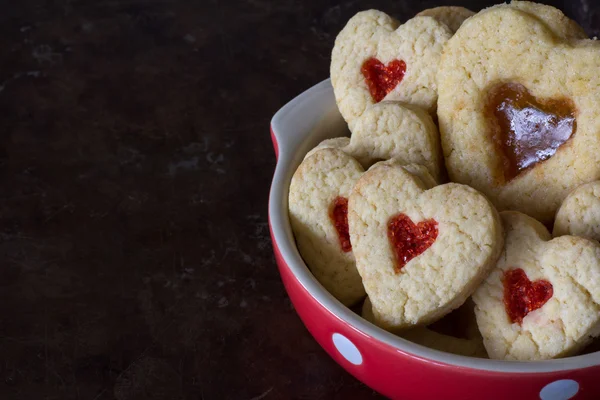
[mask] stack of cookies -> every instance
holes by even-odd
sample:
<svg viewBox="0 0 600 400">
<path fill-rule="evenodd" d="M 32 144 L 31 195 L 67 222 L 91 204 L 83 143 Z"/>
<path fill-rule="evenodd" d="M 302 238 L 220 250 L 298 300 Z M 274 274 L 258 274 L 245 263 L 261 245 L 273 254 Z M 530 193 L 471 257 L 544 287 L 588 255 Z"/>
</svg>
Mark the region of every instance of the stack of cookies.
<svg viewBox="0 0 600 400">
<path fill-rule="evenodd" d="M 424 11 L 402 25 L 383 12 L 371 10 L 354 15 L 337 37 L 332 54 L 331 80 L 339 110 L 352 132 L 351 137 L 329 139 L 310 151 L 293 176 L 289 194 L 290 219 L 300 253 L 313 274 L 330 293 L 348 307 L 362 305 L 362 317 L 384 329 L 421 344 L 457 354 L 511 360 L 541 360 L 575 355 L 600 334 L 600 130 L 600 43 L 587 38 L 582 28 L 553 7 L 515 0 L 474 13 L 461 7 L 441 7 Z"/>
</svg>

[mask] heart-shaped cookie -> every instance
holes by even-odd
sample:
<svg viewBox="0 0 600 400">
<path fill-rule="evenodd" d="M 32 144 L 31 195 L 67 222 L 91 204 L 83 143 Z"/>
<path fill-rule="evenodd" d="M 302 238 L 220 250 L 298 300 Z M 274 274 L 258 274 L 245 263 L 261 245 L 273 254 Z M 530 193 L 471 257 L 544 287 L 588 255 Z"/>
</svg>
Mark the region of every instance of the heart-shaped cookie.
<svg viewBox="0 0 600 400">
<path fill-rule="evenodd" d="M 600 134 L 600 98 L 595 87 L 600 84 L 597 66 L 600 61 L 600 43 L 592 40 L 581 40 L 581 29 L 553 7 L 513 1 L 510 5 L 495 6 L 468 19 L 450 40 L 444 50 L 438 73 L 439 91 L 438 113 L 443 150 L 451 180 L 470 185 L 486 194 L 499 209 L 521 211 L 549 223 L 562 201 L 570 191 L 581 184 L 600 178 Z"/>
<path fill-rule="evenodd" d="M 348 226 L 348 198 L 352 188 L 364 171 L 362 167 L 355 159 L 338 149 L 326 148 L 315 152 L 301 163 L 292 178 L 289 194 L 289 214 L 292 228 L 300 254 L 317 279 L 330 293 L 344 304 L 350 306 L 362 299 L 365 293 L 361 278 L 357 271 Z M 436 183 L 425 167 L 418 165 L 408 165 L 404 168 L 432 186 Z"/>
<path fill-rule="evenodd" d="M 375 165 L 358 180 L 349 197 L 348 219 L 352 244 L 358 271 L 372 303 L 375 324 L 389 330 L 398 330 L 431 323 L 463 304 L 492 268 L 502 248 L 502 228 L 497 212 L 488 200 L 478 192 L 466 186 L 452 183 L 429 188 L 421 180 L 394 161 L 386 161 Z"/>
<path fill-rule="evenodd" d="M 550 234 L 540 222 L 520 212 L 502 212 L 501 216 L 505 227 L 505 247 L 494 270 L 473 295 L 478 326 L 484 338 L 484 343 L 490 358 L 512 360 L 535 360 L 556 358 L 573 354 L 589 343 L 593 337 L 600 335 L 600 245 L 587 239 L 573 236 L 562 236 L 551 240 Z"/>
<path fill-rule="evenodd" d="M 358 13 L 352 17 L 337 37 L 333 48 L 330 72 L 332 85 L 340 112 L 352 129 L 354 121 L 367 110 L 369 106 L 384 100 L 393 100 L 406 102 L 420 107 L 430 112 L 435 112 L 437 97 L 436 72 L 442 48 L 452 34 L 449 28 L 444 24 L 431 17 L 416 17 L 400 26 L 399 22 L 381 11 L 371 10 Z"/>
<path fill-rule="evenodd" d="M 568 195 L 560 207 L 555 217 L 553 236 L 572 235 L 584 237 L 598 241 L 600 241 L 600 181 L 595 181 L 580 186 Z"/>
<path fill-rule="evenodd" d="M 436 180 L 440 181 L 443 175 L 442 157 L 438 130 L 431 117 L 423 110 L 409 105 L 396 102 L 383 102 L 372 106 L 357 118 L 353 127 L 351 139 L 343 137 L 326 140 L 316 147 L 313 151 L 323 148 L 339 148 L 355 158 L 362 164 L 364 168 L 368 168 L 376 162 L 383 160 L 395 159 L 404 164 L 419 164 L 425 166 Z M 307 156 L 311 156 L 312 150 Z"/>
<path fill-rule="evenodd" d="M 459 355 L 482 358 L 487 358 L 487 354 L 481 336 L 478 331 L 473 317 L 472 325 L 474 329 L 471 329 L 471 326 L 467 326 L 468 337 L 458 337 L 445 334 L 426 327 L 419 327 L 397 333 L 403 338 L 415 343 L 437 350 Z M 375 324 L 375 319 L 370 299 L 367 296 L 362 308 L 362 317 L 368 321 Z M 457 312 L 461 311 L 464 306 L 454 311 Z M 472 321 L 462 321 L 470 325 Z M 453 313 L 447 316 L 451 317 Z M 471 309 L 470 313 L 474 312 Z"/>
<path fill-rule="evenodd" d="M 415 16 L 427 16 L 432 17 L 448 26 L 453 33 L 457 31 L 465 20 L 474 15 L 475 13 L 467 8 L 454 6 L 442 6 L 421 11 Z"/>
<path fill-rule="evenodd" d="M 322 149 L 303 161 L 292 177 L 289 194 L 289 210 L 290 220 L 300 254 L 319 282 L 335 297 L 346 305 L 351 305 L 362 299 L 365 293 L 360 276 L 357 271 L 348 231 L 347 216 L 347 200 L 353 186 L 364 171 L 362 167 L 356 160 L 339 149 Z"/>
</svg>

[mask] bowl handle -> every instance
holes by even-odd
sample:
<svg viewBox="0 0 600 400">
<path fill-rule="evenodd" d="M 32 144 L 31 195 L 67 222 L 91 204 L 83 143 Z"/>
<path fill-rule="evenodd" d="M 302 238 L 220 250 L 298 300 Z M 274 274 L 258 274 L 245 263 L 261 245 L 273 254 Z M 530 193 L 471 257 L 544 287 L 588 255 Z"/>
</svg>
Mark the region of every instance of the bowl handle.
<svg viewBox="0 0 600 400">
<path fill-rule="evenodd" d="M 332 88 L 329 78 L 307 90 L 292 100 L 279 110 L 274 116 L 271 122 L 271 136 L 275 153 L 278 160 L 284 155 L 291 155 L 306 138 L 306 132 L 312 132 L 317 128 L 324 131 L 324 114 L 326 120 L 338 120 L 342 117 L 338 113 Z"/>
<path fill-rule="evenodd" d="M 279 150 L 278 145 L 277 138 L 274 131 L 273 126 L 271 123 L 270 129 L 272 145 L 273 145 L 274 151 L 276 158 L 277 161 L 279 157 Z"/>
</svg>

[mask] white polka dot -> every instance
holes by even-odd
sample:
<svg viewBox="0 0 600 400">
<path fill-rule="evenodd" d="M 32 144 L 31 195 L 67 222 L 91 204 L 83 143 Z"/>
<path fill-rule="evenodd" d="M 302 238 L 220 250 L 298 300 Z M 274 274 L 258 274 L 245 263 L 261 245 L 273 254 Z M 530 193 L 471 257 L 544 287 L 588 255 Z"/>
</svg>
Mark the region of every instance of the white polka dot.
<svg viewBox="0 0 600 400">
<path fill-rule="evenodd" d="M 540 392 L 540 400 L 566 400 L 570 399 L 578 393 L 579 389 L 579 385 L 576 381 L 572 380 L 559 380 L 551 383 L 545 386 Z"/>
<path fill-rule="evenodd" d="M 349 339 L 342 335 L 338 333 L 334 333 L 332 336 L 332 340 L 335 346 L 338 351 L 346 360 L 355 365 L 361 365 L 363 361 L 361 353 L 358 349 Z"/>
</svg>

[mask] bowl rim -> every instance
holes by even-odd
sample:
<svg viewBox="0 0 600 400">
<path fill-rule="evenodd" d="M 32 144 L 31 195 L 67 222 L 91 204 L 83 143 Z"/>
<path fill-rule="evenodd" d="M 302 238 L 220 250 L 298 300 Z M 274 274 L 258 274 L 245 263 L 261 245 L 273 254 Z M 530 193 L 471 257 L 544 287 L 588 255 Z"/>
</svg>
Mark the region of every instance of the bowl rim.
<svg viewBox="0 0 600 400">
<path fill-rule="evenodd" d="M 581 369 L 600 365 L 600 352 L 558 359 L 541 361 L 510 361 L 483 359 L 452 354 L 432 349 L 409 341 L 386 331 L 368 322 L 335 299 L 314 277 L 299 254 L 292 234 L 287 205 L 289 185 L 294 171 L 305 154 L 298 154 L 297 147 L 310 132 L 301 130 L 309 125 L 300 128 L 296 125 L 288 122 L 297 122 L 303 112 L 316 114 L 322 111 L 313 109 L 334 98 L 330 79 L 326 79 L 305 91 L 282 107 L 273 117 L 271 123 L 271 133 L 278 158 L 269 195 L 268 215 L 274 241 L 287 267 L 301 286 L 323 307 L 343 322 L 359 332 L 410 356 L 420 358 L 422 361 L 456 367 L 467 368 L 490 372 L 513 373 L 545 373 Z"/>
</svg>

